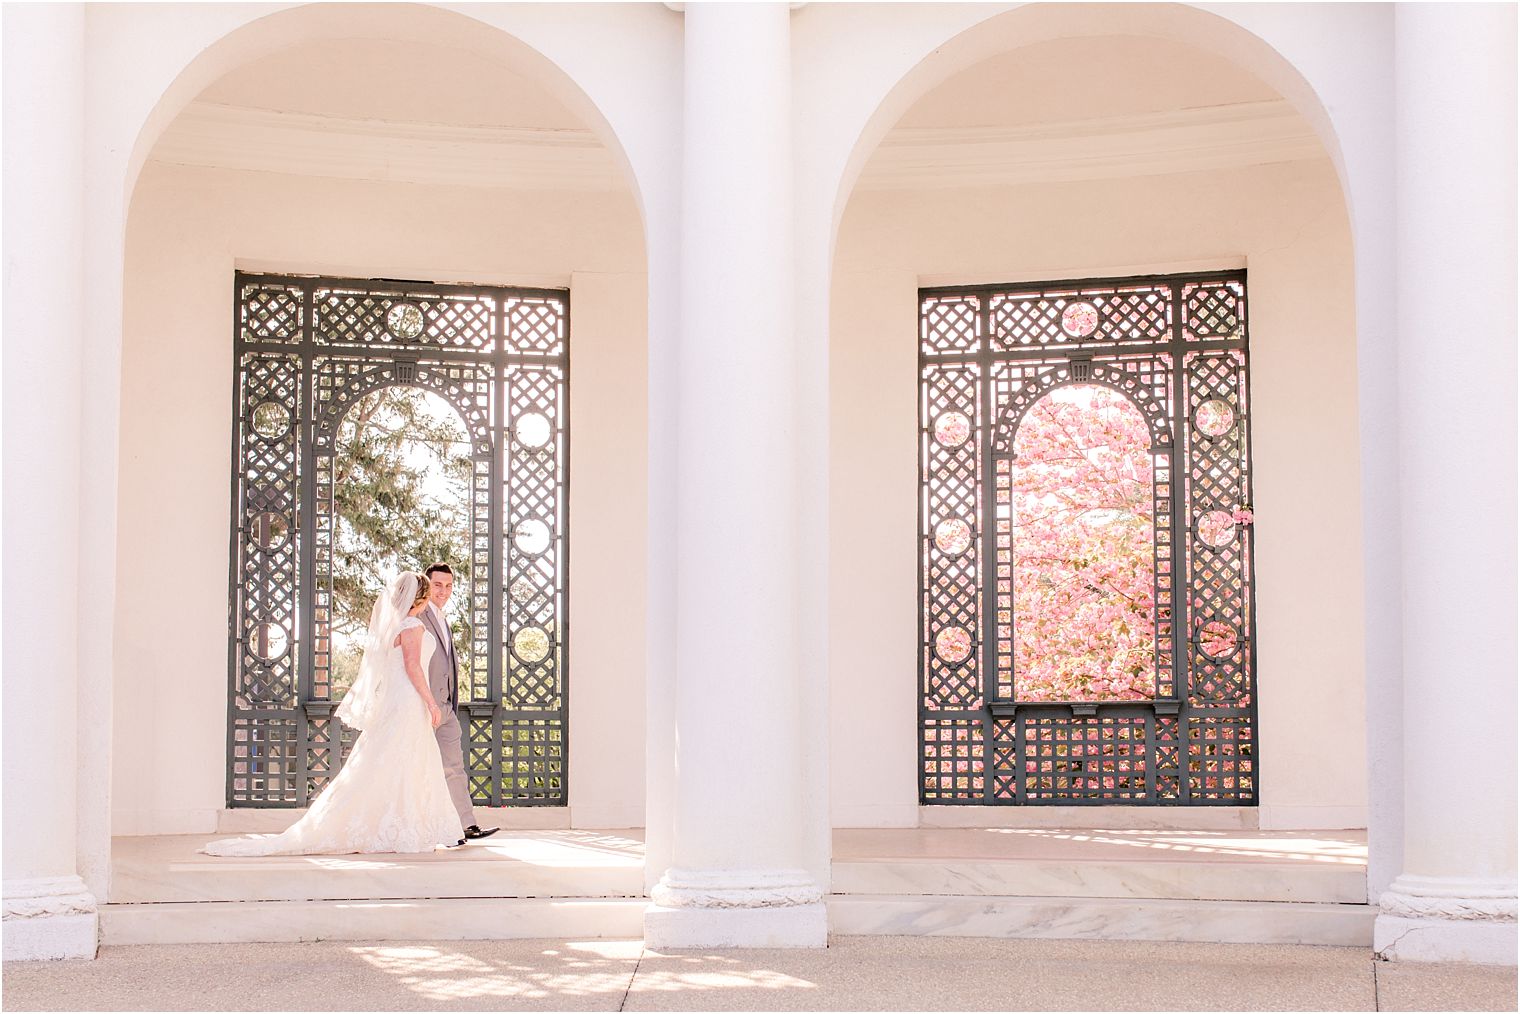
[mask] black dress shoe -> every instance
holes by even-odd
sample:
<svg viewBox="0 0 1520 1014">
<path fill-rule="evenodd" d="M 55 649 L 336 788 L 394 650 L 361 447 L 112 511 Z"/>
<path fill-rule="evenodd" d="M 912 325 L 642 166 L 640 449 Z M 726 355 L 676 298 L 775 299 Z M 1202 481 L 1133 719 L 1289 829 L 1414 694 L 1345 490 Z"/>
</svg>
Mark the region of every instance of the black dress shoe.
<svg viewBox="0 0 1520 1014">
<path fill-rule="evenodd" d="M 500 829 L 496 827 L 485 829 L 480 828 L 479 825 L 472 825 L 465 829 L 465 838 L 471 840 L 484 839 L 496 833 Z"/>
</svg>

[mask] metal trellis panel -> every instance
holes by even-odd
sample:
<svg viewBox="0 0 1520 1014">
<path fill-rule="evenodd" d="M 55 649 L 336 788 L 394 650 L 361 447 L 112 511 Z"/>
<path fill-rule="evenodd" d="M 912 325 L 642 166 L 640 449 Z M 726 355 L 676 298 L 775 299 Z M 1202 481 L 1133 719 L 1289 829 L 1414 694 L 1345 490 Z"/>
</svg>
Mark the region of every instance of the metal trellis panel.
<svg viewBox="0 0 1520 1014">
<path fill-rule="evenodd" d="M 920 801 L 937 805 L 1253 805 L 1257 800 L 1254 609 L 1250 473 L 1246 279 L 1243 271 L 922 289 L 920 307 Z M 1137 493 L 1139 516 L 1149 517 L 1151 679 L 1146 692 L 1039 699 L 1021 690 L 1013 503 L 1019 465 L 1015 443 L 1022 422 L 1050 393 L 1072 386 L 1107 388 L 1114 404 L 1139 413 L 1148 442 L 1150 501 Z"/>
<path fill-rule="evenodd" d="M 336 720 L 332 652 L 336 439 L 344 416 L 361 398 L 390 387 L 418 388 L 438 396 L 458 414 L 470 441 L 468 495 L 470 579 L 454 607 L 465 625 L 458 706 L 471 793 L 477 805 L 565 805 L 567 801 L 567 646 L 569 297 L 566 291 L 238 273 L 235 280 L 234 476 L 229 611 L 228 804 L 235 807 L 304 806 L 340 769 L 354 736 Z"/>
</svg>

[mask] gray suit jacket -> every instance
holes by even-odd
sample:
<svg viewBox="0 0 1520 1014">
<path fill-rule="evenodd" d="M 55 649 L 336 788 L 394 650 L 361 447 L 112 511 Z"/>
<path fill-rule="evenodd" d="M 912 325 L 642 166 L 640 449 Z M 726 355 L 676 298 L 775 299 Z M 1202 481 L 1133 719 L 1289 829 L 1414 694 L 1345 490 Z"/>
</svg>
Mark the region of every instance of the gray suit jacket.
<svg viewBox="0 0 1520 1014">
<path fill-rule="evenodd" d="M 457 698 L 457 684 L 458 678 L 457 657 L 451 631 L 438 621 L 431 607 L 424 609 L 419 617 L 427 630 L 431 631 L 437 639 L 439 647 L 430 658 L 427 673 L 428 682 L 437 703 L 442 707 L 451 707 Z"/>
</svg>

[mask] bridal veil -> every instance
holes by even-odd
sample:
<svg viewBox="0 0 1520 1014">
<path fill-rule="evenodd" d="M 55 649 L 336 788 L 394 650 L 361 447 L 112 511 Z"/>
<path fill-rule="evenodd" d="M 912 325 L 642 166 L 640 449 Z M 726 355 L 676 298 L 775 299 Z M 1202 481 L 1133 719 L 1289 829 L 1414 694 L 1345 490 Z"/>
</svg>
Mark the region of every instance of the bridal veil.
<svg viewBox="0 0 1520 1014">
<path fill-rule="evenodd" d="M 362 731 L 379 712 L 378 706 L 386 684 L 385 676 L 393 644 L 415 600 L 419 577 L 415 573 L 403 572 L 390 581 L 374 603 L 364 644 L 364 651 L 357 678 L 335 711 L 337 716 L 345 725 Z"/>
</svg>

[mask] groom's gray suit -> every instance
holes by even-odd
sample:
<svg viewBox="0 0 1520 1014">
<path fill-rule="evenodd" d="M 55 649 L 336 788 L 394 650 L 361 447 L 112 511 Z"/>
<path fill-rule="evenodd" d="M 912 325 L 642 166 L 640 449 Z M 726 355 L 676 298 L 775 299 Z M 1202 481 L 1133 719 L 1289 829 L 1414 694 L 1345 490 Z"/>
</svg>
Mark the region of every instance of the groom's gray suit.
<svg viewBox="0 0 1520 1014">
<path fill-rule="evenodd" d="M 433 633 L 439 645 L 430 658 L 427 673 L 429 687 L 443 715 L 442 721 L 435 731 L 451 799 L 458 812 L 462 827 L 468 828 L 476 823 L 470 798 L 462 753 L 462 733 L 455 709 L 458 681 L 457 659 L 451 631 L 439 622 L 431 604 L 422 610 L 420 617 L 427 629 Z"/>
</svg>

